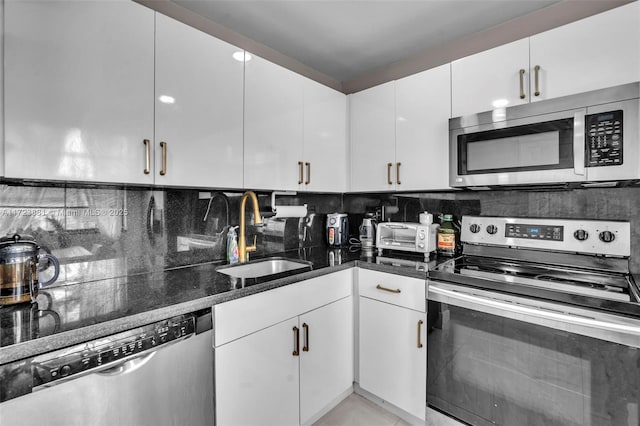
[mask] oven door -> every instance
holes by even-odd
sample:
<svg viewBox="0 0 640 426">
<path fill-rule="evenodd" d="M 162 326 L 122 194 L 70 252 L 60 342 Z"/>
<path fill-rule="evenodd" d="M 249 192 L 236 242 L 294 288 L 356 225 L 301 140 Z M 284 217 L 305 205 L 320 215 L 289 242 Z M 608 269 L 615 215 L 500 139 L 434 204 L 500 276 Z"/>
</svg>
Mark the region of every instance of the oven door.
<svg viewBox="0 0 640 426">
<path fill-rule="evenodd" d="M 620 425 L 637 426 L 640 422 L 640 320 L 549 302 L 540 301 L 451 284 L 430 281 L 428 288 L 428 354 L 427 401 L 429 405 L 473 425 Z"/>
<path fill-rule="evenodd" d="M 450 129 L 450 186 L 461 187 L 536 184 L 552 184 L 585 181 L 584 144 L 584 117 L 587 109 L 579 109 L 515 119 L 505 120 L 495 116 L 492 123 L 466 126 Z"/>
</svg>

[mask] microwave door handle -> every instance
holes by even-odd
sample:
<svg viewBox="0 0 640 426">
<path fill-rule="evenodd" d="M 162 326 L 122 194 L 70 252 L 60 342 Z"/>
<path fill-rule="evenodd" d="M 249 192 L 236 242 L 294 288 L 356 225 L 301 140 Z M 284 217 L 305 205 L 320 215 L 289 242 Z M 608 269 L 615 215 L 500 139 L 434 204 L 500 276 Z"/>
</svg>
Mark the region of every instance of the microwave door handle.
<svg viewBox="0 0 640 426">
<path fill-rule="evenodd" d="M 582 110 L 574 114 L 573 149 L 573 153 L 574 159 L 573 163 L 574 167 L 574 174 L 584 176 L 585 174 L 585 120 L 586 110 Z"/>
</svg>

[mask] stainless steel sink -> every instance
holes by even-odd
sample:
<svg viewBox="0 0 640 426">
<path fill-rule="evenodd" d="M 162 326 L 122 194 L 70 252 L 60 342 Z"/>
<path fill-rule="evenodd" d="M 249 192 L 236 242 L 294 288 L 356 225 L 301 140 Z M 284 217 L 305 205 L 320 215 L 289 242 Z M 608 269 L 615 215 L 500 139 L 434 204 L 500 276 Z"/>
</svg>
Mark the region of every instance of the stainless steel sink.
<svg viewBox="0 0 640 426">
<path fill-rule="evenodd" d="M 302 269 L 310 270 L 312 266 L 308 263 L 280 258 L 272 258 L 231 266 L 227 266 L 217 269 L 218 272 L 237 278 L 256 278 L 279 274 L 286 272 Z"/>
</svg>

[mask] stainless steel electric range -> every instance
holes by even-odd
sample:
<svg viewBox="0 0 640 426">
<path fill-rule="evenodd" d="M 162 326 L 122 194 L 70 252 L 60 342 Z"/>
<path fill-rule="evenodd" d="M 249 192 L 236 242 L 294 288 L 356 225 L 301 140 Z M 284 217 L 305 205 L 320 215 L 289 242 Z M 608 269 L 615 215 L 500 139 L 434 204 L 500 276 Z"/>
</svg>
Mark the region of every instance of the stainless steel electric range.
<svg viewBox="0 0 640 426">
<path fill-rule="evenodd" d="M 611 221 L 465 216 L 462 221 L 461 237 L 464 254 L 437 267 L 429 273 L 428 292 L 428 404 L 472 425 L 640 425 L 640 293 L 629 270 L 631 235 L 629 222 Z"/>
</svg>

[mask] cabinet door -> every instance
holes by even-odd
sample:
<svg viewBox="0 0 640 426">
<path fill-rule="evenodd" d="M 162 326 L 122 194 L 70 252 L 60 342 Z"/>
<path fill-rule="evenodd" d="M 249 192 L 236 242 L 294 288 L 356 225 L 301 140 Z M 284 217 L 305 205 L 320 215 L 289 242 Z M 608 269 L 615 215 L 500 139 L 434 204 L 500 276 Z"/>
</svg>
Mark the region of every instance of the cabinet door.
<svg viewBox="0 0 640 426">
<path fill-rule="evenodd" d="M 426 401 L 426 314 L 366 298 L 360 296 L 359 363 L 359 384 L 361 388 L 421 419 L 425 419 Z M 422 343 L 422 347 L 418 347 L 418 343 Z"/>
<path fill-rule="evenodd" d="M 346 120 L 347 112 L 345 95 L 321 84 L 305 78 L 304 83 L 304 139 L 303 156 L 305 164 L 304 171 L 304 182 L 299 186 L 299 190 L 305 190 L 329 192 L 344 192 L 346 188 L 347 162 L 348 146 L 346 136 Z"/>
<path fill-rule="evenodd" d="M 300 424 L 307 424 L 319 413 L 333 402 L 353 385 L 353 298 L 350 296 L 300 316 L 299 322 L 301 326 L 300 387 Z"/>
<path fill-rule="evenodd" d="M 370 191 L 395 190 L 395 82 L 390 82 L 350 95 L 351 155 L 351 192 Z M 391 164 L 389 176 L 389 168 L 387 164 Z"/>
<path fill-rule="evenodd" d="M 397 190 L 420 190 L 449 189 L 448 140 L 448 121 L 451 109 L 450 74 L 450 65 L 446 64 L 396 81 L 396 162 L 400 164 L 398 168 Z"/>
<path fill-rule="evenodd" d="M 530 42 L 530 57 L 532 89 L 535 93 L 535 66 L 539 66 L 539 97 L 532 93 L 532 101 L 547 99 L 628 83 L 640 80 L 640 2 L 634 2 L 597 15 L 583 19 L 531 37 Z"/>
<path fill-rule="evenodd" d="M 4 126 L 4 102 L 0 102 L 0 177 L 4 176 L 4 141 L 5 137 Z M 0 66 L 0 100 L 4 100 L 4 66 Z M 0 31 L 0 57 L 3 58 L 4 56 L 4 31 Z M 0 22 L 4 22 L 4 1 L 0 3 Z"/>
<path fill-rule="evenodd" d="M 451 62 L 452 117 L 457 117 L 491 110 L 496 108 L 521 104 L 529 102 L 529 85 L 528 81 L 529 57 L 529 39 L 526 38 Z M 525 70 L 525 75 L 522 76 L 524 98 L 521 98 L 520 83 L 520 70 Z"/>
<path fill-rule="evenodd" d="M 293 355 L 295 341 L 293 328 L 298 327 L 298 318 L 296 317 L 226 344 L 215 349 L 216 413 L 216 423 L 220 425 L 297 425 L 299 421 L 299 356 Z"/>
<path fill-rule="evenodd" d="M 155 132 L 156 160 L 155 183 L 166 185 L 242 188 L 243 78 L 244 63 L 234 59 L 232 55 L 241 50 L 193 28 L 160 14 L 156 14 L 155 97 Z M 162 175 L 162 154 L 159 143 L 166 142 L 166 174 Z"/>
<path fill-rule="evenodd" d="M 252 56 L 251 60 L 245 63 L 245 123 L 244 146 L 244 187 L 253 189 L 284 190 L 296 190 L 302 178 L 298 164 L 302 161 L 303 127 L 303 77 L 295 73 L 256 56 Z"/>
<path fill-rule="evenodd" d="M 6 121 L 5 176 L 15 178 L 153 184 L 153 175 L 144 173 L 146 158 L 144 139 L 153 139 L 154 11 L 133 2 L 9 1 L 5 4 L 5 115 Z"/>
</svg>

